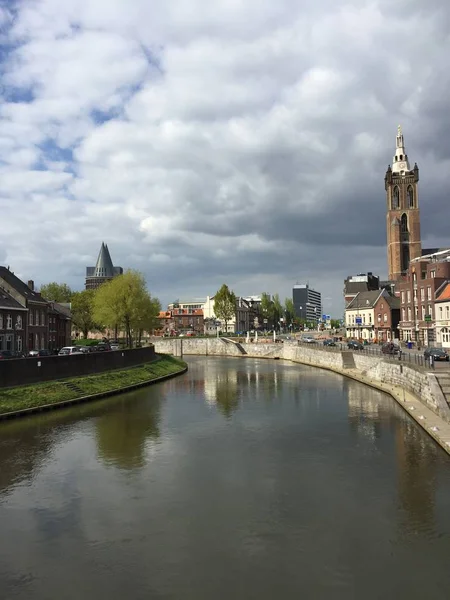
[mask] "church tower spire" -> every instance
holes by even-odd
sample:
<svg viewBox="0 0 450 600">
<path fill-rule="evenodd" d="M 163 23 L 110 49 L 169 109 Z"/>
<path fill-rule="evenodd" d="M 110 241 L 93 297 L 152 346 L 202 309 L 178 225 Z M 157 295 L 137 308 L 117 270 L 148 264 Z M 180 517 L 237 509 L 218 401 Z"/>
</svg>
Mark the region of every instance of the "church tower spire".
<svg viewBox="0 0 450 600">
<path fill-rule="evenodd" d="M 417 163 L 411 171 L 406 151 L 403 134 L 400 125 L 397 131 L 395 152 L 391 168 L 389 164 L 385 177 L 385 186 L 387 202 L 387 247 L 389 280 L 396 281 L 406 274 L 410 260 L 421 256 L 420 214 L 418 199 L 418 191 L 419 171 Z"/>
</svg>

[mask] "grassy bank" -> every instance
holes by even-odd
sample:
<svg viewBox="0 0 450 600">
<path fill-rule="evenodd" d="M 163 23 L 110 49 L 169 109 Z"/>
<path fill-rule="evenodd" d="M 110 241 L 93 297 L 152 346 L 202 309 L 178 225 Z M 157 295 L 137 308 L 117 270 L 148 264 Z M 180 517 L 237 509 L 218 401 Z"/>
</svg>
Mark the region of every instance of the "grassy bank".
<svg viewBox="0 0 450 600">
<path fill-rule="evenodd" d="M 109 371 L 100 374 L 41 383 L 4 389 L 0 389 L 0 415 L 14 411 L 39 407 L 45 405 L 74 400 L 82 397 L 100 393 L 104 393 L 138 384 L 146 383 L 158 378 L 174 374 L 182 370 L 187 365 L 182 361 L 170 356 L 163 355 L 158 361 L 126 369 Z"/>
</svg>

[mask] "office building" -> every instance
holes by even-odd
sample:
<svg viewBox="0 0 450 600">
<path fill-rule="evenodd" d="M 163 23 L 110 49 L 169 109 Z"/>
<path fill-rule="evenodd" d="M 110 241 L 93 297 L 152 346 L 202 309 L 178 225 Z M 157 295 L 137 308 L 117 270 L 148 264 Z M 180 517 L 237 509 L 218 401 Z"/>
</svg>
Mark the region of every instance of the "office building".
<svg viewBox="0 0 450 600">
<path fill-rule="evenodd" d="M 303 320 L 317 324 L 322 316 L 322 309 L 321 294 L 309 287 L 309 284 L 297 284 L 293 286 L 293 300 L 296 317 L 297 317 Z"/>
</svg>

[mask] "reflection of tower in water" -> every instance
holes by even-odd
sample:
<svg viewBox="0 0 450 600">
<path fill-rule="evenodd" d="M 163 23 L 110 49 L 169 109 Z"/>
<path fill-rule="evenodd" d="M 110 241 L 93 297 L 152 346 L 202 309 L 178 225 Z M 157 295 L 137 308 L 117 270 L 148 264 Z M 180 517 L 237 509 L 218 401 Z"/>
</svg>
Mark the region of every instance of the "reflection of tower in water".
<svg viewBox="0 0 450 600">
<path fill-rule="evenodd" d="M 434 528 L 434 511 L 436 482 L 437 454 L 440 450 L 428 439 L 423 431 L 406 417 L 405 419 L 397 419 L 395 436 L 398 472 L 398 490 L 400 503 L 407 516 L 406 530 L 414 534 L 424 530 L 429 531 Z"/>
</svg>

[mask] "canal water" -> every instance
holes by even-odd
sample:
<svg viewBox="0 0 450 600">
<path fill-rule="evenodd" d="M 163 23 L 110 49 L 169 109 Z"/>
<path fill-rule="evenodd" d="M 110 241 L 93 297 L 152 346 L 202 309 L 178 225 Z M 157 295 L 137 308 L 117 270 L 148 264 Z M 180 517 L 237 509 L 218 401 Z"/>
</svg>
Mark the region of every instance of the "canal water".
<svg viewBox="0 0 450 600">
<path fill-rule="evenodd" d="M 0 599 L 5 600 L 120 600 L 317 599 L 446 598 L 450 597 L 450 458 L 412 422 L 392 399 L 363 385 L 328 372 L 280 361 L 199 357 L 190 359 L 187 375 L 136 392 L 91 404 L 0 424 Z"/>
</svg>

